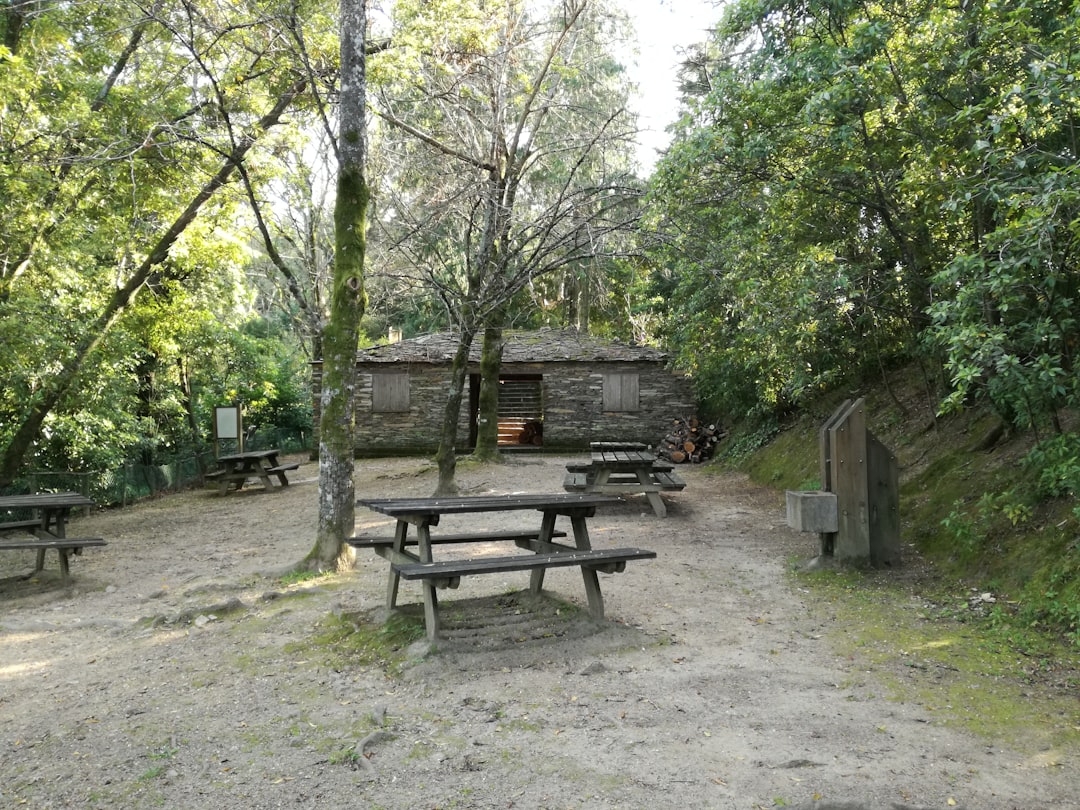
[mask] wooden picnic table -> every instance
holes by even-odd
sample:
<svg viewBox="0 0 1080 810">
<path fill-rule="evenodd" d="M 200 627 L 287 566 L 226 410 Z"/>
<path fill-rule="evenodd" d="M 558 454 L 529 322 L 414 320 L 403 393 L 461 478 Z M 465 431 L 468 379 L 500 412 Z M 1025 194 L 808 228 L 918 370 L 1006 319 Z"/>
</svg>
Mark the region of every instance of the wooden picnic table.
<svg viewBox="0 0 1080 810">
<path fill-rule="evenodd" d="M 396 519 L 393 538 L 351 538 L 348 542 L 356 548 L 369 548 L 390 562 L 386 599 L 387 609 L 395 608 L 401 579 L 421 580 L 427 637 L 433 641 L 438 637 L 439 627 L 437 588 L 457 588 L 462 576 L 529 569 L 531 593 L 540 593 L 547 568 L 580 565 L 591 616 L 598 621 L 603 618 L 603 603 L 597 572 L 621 573 L 629 560 L 655 558 L 655 552 L 636 548 L 592 549 L 586 521 L 595 514 L 596 507 L 618 502 L 617 497 L 561 493 L 544 495 L 507 495 L 418 498 L 360 499 L 357 504 Z M 540 525 L 512 531 L 484 531 L 470 528 L 467 533 L 432 535 L 431 528 L 438 525 L 443 516 L 505 511 L 533 511 L 541 513 Z M 469 556 L 435 561 L 433 555 L 434 545 L 511 542 L 534 553 L 499 556 Z M 574 546 L 554 541 L 567 535 L 555 529 L 558 517 L 568 517 L 573 531 Z"/>
<path fill-rule="evenodd" d="M 297 469 L 300 465 L 296 463 L 278 464 L 279 449 L 267 449 L 234 453 L 218 457 L 218 469 L 206 474 L 206 479 L 218 482 L 220 495 L 232 491 L 239 491 L 249 479 L 256 478 L 261 480 L 265 489 L 270 490 L 274 488 L 272 476 L 277 480 L 281 487 L 289 486 L 286 471 Z"/>
<path fill-rule="evenodd" d="M 67 538 L 66 533 L 67 521 L 72 509 L 96 506 L 94 501 L 83 495 L 73 492 L 40 492 L 26 495 L 0 496 L 0 533 L 19 531 L 32 536 L 26 538 L 10 539 L 6 537 L 0 541 L 0 550 L 32 549 L 37 552 L 35 569 L 27 578 L 43 570 L 46 549 L 55 549 L 59 556 L 62 579 L 66 584 L 69 580 L 69 553 L 80 554 L 84 547 L 107 545 L 103 538 Z M 15 517 L 12 512 L 34 512 L 33 518 Z"/>
<path fill-rule="evenodd" d="M 564 490 L 605 494 L 645 494 L 656 516 L 665 517 L 668 511 L 660 493 L 664 491 L 679 491 L 685 487 L 685 482 L 674 470 L 674 464 L 658 458 L 646 445 L 637 443 L 595 442 L 591 444 L 591 457 L 589 462 L 573 462 L 566 464 L 568 472 L 564 480 Z"/>
</svg>

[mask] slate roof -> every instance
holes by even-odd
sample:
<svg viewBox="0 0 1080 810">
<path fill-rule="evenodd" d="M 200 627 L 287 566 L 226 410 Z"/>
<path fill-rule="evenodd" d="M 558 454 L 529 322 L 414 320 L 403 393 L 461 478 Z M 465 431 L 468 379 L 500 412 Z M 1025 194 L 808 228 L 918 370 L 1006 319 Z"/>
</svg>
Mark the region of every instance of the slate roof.
<svg viewBox="0 0 1080 810">
<path fill-rule="evenodd" d="M 505 345 L 502 359 L 503 363 L 566 362 L 631 362 L 640 361 L 663 362 L 669 357 L 666 353 L 654 348 L 599 338 L 573 330 L 544 329 L 532 331 L 506 331 L 504 335 Z M 450 363 L 457 348 L 456 333 L 440 332 L 427 334 L 393 343 L 362 348 L 357 352 L 357 361 L 365 363 L 424 363 L 437 364 Z M 482 346 L 482 334 L 477 336 L 471 348 L 470 361 L 479 363 Z"/>
</svg>

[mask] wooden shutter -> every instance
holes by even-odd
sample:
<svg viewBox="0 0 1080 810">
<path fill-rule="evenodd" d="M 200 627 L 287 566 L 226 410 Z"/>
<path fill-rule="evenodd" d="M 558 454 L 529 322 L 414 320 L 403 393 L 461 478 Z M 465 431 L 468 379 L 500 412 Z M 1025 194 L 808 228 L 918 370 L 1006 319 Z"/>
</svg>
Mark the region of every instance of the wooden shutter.
<svg viewBox="0 0 1080 810">
<path fill-rule="evenodd" d="M 637 411 L 639 407 L 639 378 L 637 373 L 605 374 L 603 381 L 603 411 Z"/>
<path fill-rule="evenodd" d="M 388 372 L 372 373 L 372 412 L 407 412 L 410 406 L 409 387 L 409 372 Z"/>
</svg>

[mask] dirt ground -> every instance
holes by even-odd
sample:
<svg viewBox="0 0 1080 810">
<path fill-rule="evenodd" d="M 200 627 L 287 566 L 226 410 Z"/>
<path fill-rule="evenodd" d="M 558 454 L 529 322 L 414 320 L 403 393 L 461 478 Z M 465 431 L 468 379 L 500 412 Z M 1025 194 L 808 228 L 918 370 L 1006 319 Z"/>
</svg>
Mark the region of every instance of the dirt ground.
<svg viewBox="0 0 1080 810">
<path fill-rule="evenodd" d="M 961 808 L 995 810 L 1080 807 L 1080 751 L 1031 751 L 966 733 L 927 706 L 890 699 L 879 667 L 842 652 L 829 633 L 832 612 L 788 575 L 793 560 L 812 558 L 817 539 L 785 527 L 781 494 L 760 489 L 739 476 L 685 467 L 686 490 L 667 497 L 669 516 L 657 519 L 640 497 L 600 512 L 589 524 L 594 547 L 638 546 L 658 551 L 658 559 L 628 564 L 626 573 L 600 577 L 608 618 L 598 625 L 587 618 L 580 572 L 570 568 L 548 572 L 545 599 L 529 599 L 526 573 L 473 577 L 441 598 L 448 637 L 433 651 L 416 644 L 400 674 L 377 666 L 329 666 L 321 648 L 303 645 L 330 616 L 379 621 L 388 568 L 381 558 L 362 552 L 350 573 L 288 585 L 275 576 L 311 548 L 317 511 L 317 466 L 304 461 L 287 489 L 266 493 L 257 486 L 222 498 L 214 489 L 185 493 L 73 520 L 69 536 L 103 536 L 109 543 L 74 559 L 72 587 L 61 586 L 51 553 L 44 574 L 27 581 L 16 576 L 32 567 L 32 552 L 0 554 L 0 806 L 40 808 L 533 808 Z M 566 458 L 531 456 L 460 471 L 458 481 L 468 493 L 559 492 Z M 436 478 L 426 461 L 411 459 L 358 462 L 358 496 L 430 495 Z M 357 532 L 388 533 L 386 518 L 358 509 Z M 521 526 L 524 512 L 482 518 L 489 528 Z M 419 602 L 419 586 L 404 583 L 401 602 Z"/>
</svg>

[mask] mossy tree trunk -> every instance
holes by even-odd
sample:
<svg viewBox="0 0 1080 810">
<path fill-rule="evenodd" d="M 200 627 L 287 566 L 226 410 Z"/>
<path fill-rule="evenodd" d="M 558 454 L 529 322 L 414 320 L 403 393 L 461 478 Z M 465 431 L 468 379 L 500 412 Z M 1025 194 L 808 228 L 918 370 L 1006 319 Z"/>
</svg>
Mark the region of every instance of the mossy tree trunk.
<svg viewBox="0 0 1080 810">
<path fill-rule="evenodd" d="M 494 461 L 499 460 L 498 437 L 499 381 L 502 355 L 505 344 L 502 325 L 490 325 L 485 327 L 480 365 L 480 382 L 477 442 L 474 454 L 480 461 Z"/>
<path fill-rule="evenodd" d="M 451 367 L 451 378 L 440 443 L 436 456 L 438 471 L 438 483 L 434 495 L 439 496 L 452 495 L 459 492 L 455 481 L 456 461 L 456 445 L 458 429 L 458 423 L 467 375 L 470 350 L 476 331 L 475 327 L 467 326 L 463 330 Z"/>
<path fill-rule="evenodd" d="M 335 204 L 335 264 L 329 316 L 323 332 L 323 365 L 319 452 L 319 513 L 316 544 L 306 559 L 306 567 L 316 570 L 340 570 L 352 566 L 352 549 L 343 542 L 354 531 L 355 491 L 354 483 L 356 355 L 359 338 L 359 324 L 365 308 L 364 282 L 365 230 L 369 192 L 364 171 L 366 149 L 365 128 L 366 65 L 365 52 L 366 16 L 364 0 L 341 0 L 341 61 L 337 190 Z"/>
</svg>

